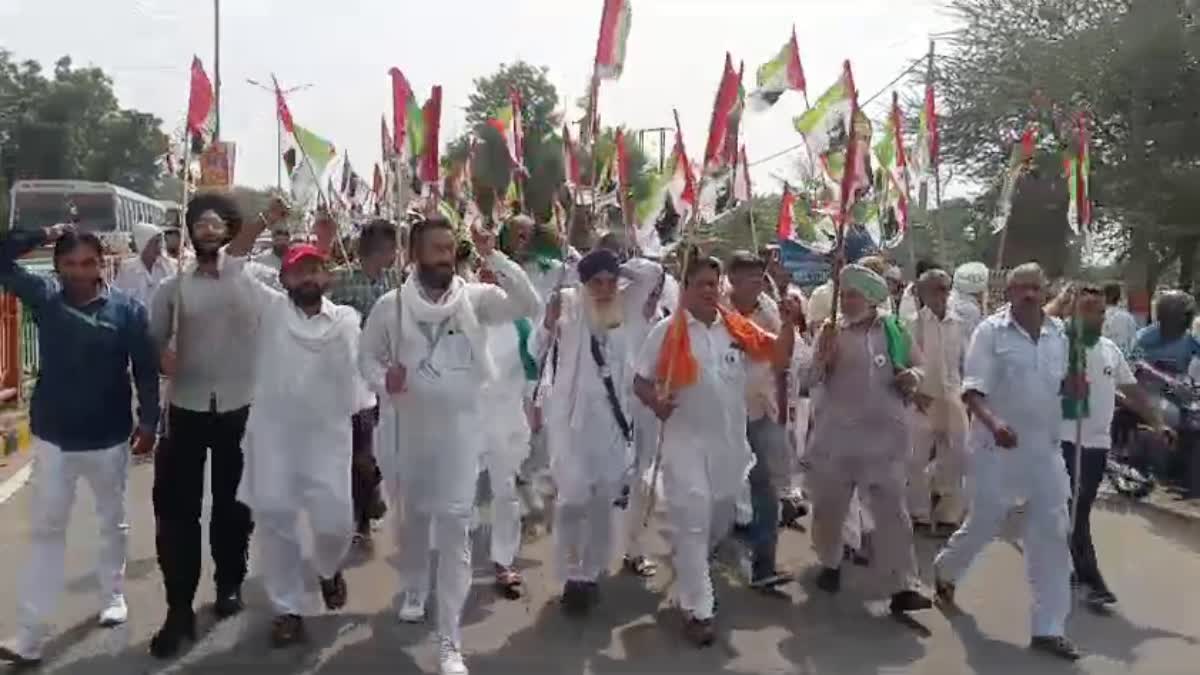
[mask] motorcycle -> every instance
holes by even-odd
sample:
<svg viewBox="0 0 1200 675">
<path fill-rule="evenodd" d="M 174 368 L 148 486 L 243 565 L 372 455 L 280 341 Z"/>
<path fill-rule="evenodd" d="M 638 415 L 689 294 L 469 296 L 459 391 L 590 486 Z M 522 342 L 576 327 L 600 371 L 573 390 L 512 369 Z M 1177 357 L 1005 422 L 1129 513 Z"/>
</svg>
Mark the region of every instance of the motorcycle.
<svg viewBox="0 0 1200 675">
<path fill-rule="evenodd" d="M 1106 477 L 1111 486 L 1120 494 L 1136 500 L 1142 499 L 1149 495 L 1160 480 L 1180 484 L 1190 496 L 1200 491 L 1200 459 L 1196 455 L 1200 450 L 1200 383 L 1186 377 L 1175 377 L 1149 364 L 1139 363 L 1136 370 L 1139 383 L 1168 428 L 1173 430 L 1175 439 L 1171 447 L 1164 446 L 1161 440 L 1141 430 L 1126 436 L 1126 442 L 1115 443 L 1106 463 Z M 1118 413 L 1128 419 L 1133 413 L 1122 408 Z"/>
</svg>

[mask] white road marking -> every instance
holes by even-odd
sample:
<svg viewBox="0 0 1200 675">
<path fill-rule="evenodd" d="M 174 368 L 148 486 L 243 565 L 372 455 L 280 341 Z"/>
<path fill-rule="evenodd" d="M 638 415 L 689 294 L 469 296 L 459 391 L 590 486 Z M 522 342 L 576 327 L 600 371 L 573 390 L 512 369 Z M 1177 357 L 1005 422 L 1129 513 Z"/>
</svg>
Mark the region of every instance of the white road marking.
<svg viewBox="0 0 1200 675">
<path fill-rule="evenodd" d="M 10 477 L 2 483 L 0 483 L 0 505 L 6 502 L 13 496 L 28 482 L 32 472 L 32 460 L 22 467 Z"/>
</svg>

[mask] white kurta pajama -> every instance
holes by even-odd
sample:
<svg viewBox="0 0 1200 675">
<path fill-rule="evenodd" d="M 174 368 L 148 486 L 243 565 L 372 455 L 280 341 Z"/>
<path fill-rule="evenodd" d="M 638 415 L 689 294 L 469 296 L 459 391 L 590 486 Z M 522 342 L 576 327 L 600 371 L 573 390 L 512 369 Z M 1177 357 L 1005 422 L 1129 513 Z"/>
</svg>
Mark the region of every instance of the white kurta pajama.
<svg viewBox="0 0 1200 675">
<path fill-rule="evenodd" d="M 913 450 L 908 469 L 908 507 L 913 521 L 958 524 L 965 513 L 965 478 L 967 462 L 966 443 L 967 419 L 966 409 L 961 397 L 961 372 L 965 349 L 963 321 L 950 309 L 941 320 L 927 306 L 906 323 L 909 333 L 926 360 L 920 392 L 932 400 L 924 413 L 913 408 Z M 936 509 L 931 513 L 931 494 L 940 495 Z"/>
<path fill-rule="evenodd" d="M 315 607 L 306 588 L 298 522 L 300 513 L 306 514 L 314 535 L 313 566 L 320 578 L 331 579 L 342 567 L 354 530 L 350 476 L 352 456 L 350 417 L 369 397 L 356 368 L 360 318 L 356 310 L 323 299 L 319 313 L 309 317 L 286 295 L 268 287 L 249 270 L 242 269 L 248 289 L 263 303 L 253 397 L 244 440 L 245 464 L 238 497 L 252 509 L 256 525 L 256 536 L 265 589 L 276 614 L 310 615 Z"/>
<path fill-rule="evenodd" d="M 733 525 L 736 499 L 754 462 L 746 434 L 747 419 L 745 390 L 749 360 L 740 346 L 736 344 L 720 317 L 709 326 L 688 313 L 686 317 L 691 350 L 699 368 L 698 382 L 675 393 L 677 406 L 664 425 L 662 450 L 664 491 L 671 530 L 677 581 L 675 594 L 681 608 L 699 621 L 714 617 L 713 591 L 708 558 L 714 545 L 728 534 Z M 638 376 L 654 381 L 660 351 L 672 318 L 661 320 L 651 331 L 636 362 Z"/>
<path fill-rule="evenodd" d="M 484 387 L 485 444 L 480 468 L 487 471 L 492 493 L 490 546 L 492 561 L 506 567 L 512 566 L 519 547 L 521 534 L 520 505 L 515 479 L 522 463 L 529 454 L 530 432 L 524 405 L 532 392 L 532 383 L 528 381 L 521 355 L 518 329 L 514 323 L 494 325 L 488 328 L 488 347 L 496 366 L 496 378 Z"/>
<path fill-rule="evenodd" d="M 638 326 L 633 316 L 641 316 L 650 292 L 660 279 L 661 267 L 649 260 L 635 259 L 622 266 L 622 276 L 630 280 L 615 301 L 621 303 L 622 325 L 610 330 L 592 332 L 584 307 L 584 288 L 563 290 L 559 324 L 559 344 L 557 368 L 544 406 L 551 467 L 557 490 L 554 536 L 561 580 L 592 582 L 607 570 L 613 556 L 613 504 L 632 477 L 634 458 L 631 439 L 626 439 L 619 425 L 591 347 L 591 337 L 595 334 L 623 416 L 632 429 L 632 365 L 630 357 L 630 331 Z M 543 330 L 539 336 L 542 341 L 549 339 Z"/>
<path fill-rule="evenodd" d="M 971 424 L 968 442 L 971 448 L 971 502 L 966 520 L 934 561 L 937 578 L 957 584 L 975 558 L 999 532 L 1011 508 L 1023 504 L 1027 507 L 1023 540 L 1027 574 L 1033 590 L 1032 629 L 1033 636 L 1062 636 L 1070 609 L 1069 495 L 1069 480 L 1060 447 L 1061 413 L 1060 386 L 1067 372 L 1068 340 L 1060 322 L 1046 317 L 1036 343 L 1006 310 L 981 322 L 967 351 L 963 391 L 981 393 L 991 411 L 1017 434 L 1017 448 L 998 448 L 991 433 L 977 417 Z"/>
<path fill-rule="evenodd" d="M 457 277 L 441 303 L 412 300 L 422 294 L 415 274 L 401 289 L 384 294 L 370 313 L 361 340 L 360 369 L 370 388 L 380 396 L 380 422 L 376 430 L 376 455 L 396 509 L 399 585 L 402 600 L 415 597 L 422 605 L 429 592 L 430 545 L 439 552 L 437 573 L 438 633 L 458 646 L 460 642 L 459 620 L 472 581 L 469 530 L 484 442 L 483 384 L 494 377 L 495 367 L 487 351 L 483 326 L 502 325 L 538 312 L 539 297 L 523 270 L 502 254 L 494 251 L 485 261 L 497 275 L 500 286 L 465 282 Z M 395 395 L 387 392 L 384 375 L 392 364 L 406 367 L 406 390 Z"/>
</svg>

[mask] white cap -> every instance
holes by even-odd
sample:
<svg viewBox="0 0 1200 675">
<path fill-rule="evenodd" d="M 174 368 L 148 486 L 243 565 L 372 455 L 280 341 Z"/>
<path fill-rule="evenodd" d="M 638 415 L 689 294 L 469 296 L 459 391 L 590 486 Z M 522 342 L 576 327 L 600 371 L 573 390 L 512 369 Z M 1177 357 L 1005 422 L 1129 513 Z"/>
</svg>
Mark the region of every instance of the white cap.
<svg viewBox="0 0 1200 675">
<path fill-rule="evenodd" d="M 155 225 L 148 223 L 137 223 L 132 226 L 132 232 L 134 243 L 138 252 L 142 252 L 145 248 L 154 238 L 163 234 L 163 229 Z"/>
<path fill-rule="evenodd" d="M 987 292 L 990 273 L 989 269 L 983 262 L 969 262 L 958 267 L 955 271 L 953 277 L 953 285 L 956 290 L 968 294 L 978 294 Z"/>
</svg>

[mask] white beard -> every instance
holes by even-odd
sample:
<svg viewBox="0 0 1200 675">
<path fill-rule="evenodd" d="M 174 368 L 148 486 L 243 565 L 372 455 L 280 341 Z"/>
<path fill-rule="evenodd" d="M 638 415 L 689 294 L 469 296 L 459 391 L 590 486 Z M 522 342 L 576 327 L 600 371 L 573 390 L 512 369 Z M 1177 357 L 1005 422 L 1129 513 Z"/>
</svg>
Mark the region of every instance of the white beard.
<svg viewBox="0 0 1200 675">
<path fill-rule="evenodd" d="M 615 296 L 612 301 L 602 304 L 596 302 L 584 291 L 584 313 L 585 319 L 593 330 L 606 331 L 619 327 L 623 322 L 623 314 L 620 293 Z"/>
</svg>

